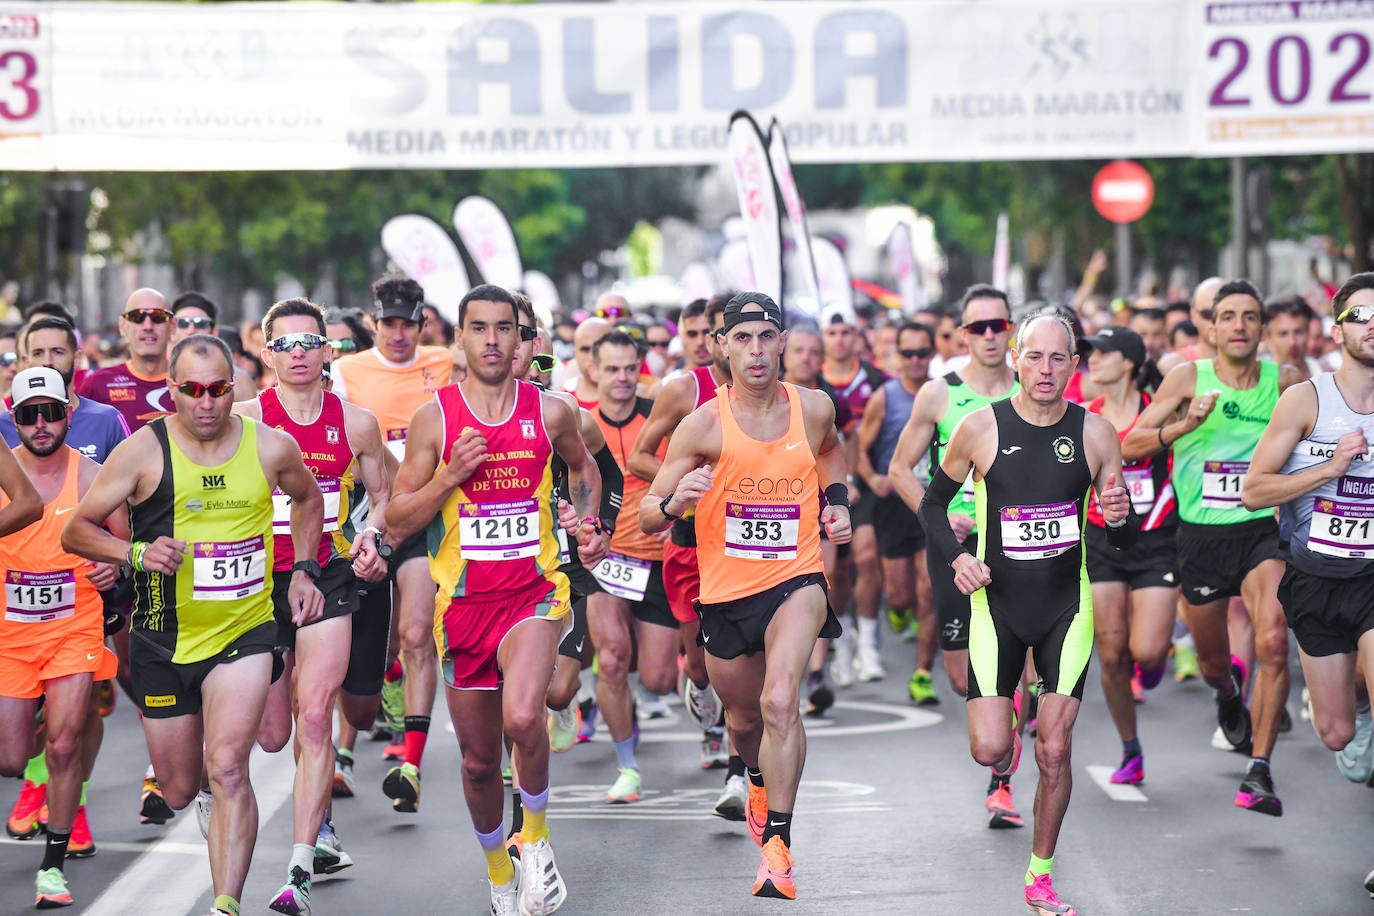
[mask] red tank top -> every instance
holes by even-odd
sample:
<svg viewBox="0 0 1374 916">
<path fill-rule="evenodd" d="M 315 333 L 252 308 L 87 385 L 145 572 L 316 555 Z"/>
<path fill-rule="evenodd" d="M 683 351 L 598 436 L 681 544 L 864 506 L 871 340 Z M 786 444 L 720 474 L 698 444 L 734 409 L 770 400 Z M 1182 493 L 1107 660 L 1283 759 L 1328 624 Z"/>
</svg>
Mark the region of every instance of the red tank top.
<svg viewBox="0 0 1374 916">
<path fill-rule="evenodd" d="M 354 455 L 347 439 L 343 404 L 339 397 L 328 391 L 323 392 L 324 399 L 320 415 L 313 423 L 302 425 L 292 419 L 280 402 L 277 389 L 269 388 L 259 394 L 262 423 L 290 435 L 299 445 L 305 465 L 315 477 L 324 496 L 324 524 L 316 559 L 323 566 L 333 558 L 336 550 L 335 533 L 340 530 L 340 520 L 347 518 L 348 497 L 352 488 L 352 468 Z M 290 498 L 276 489 L 273 493 L 274 572 L 290 569 L 295 561 L 290 529 Z"/>
<path fill-rule="evenodd" d="M 693 410 L 712 400 L 716 397 L 716 384 L 709 365 L 694 367 L 691 371 L 695 378 L 697 386 L 696 401 Z"/>
</svg>

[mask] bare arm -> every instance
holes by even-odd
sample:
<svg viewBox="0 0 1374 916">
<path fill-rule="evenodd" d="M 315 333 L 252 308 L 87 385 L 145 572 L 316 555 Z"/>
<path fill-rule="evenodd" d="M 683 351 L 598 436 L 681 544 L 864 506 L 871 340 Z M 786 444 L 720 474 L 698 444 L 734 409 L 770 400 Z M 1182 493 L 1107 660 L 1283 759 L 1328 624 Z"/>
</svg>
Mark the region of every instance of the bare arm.
<svg viewBox="0 0 1374 916">
<path fill-rule="evenodd" d="M 429 401 L 416 410 L 409 427 L 405 455 L 394 481 L 385 516 L 387 530 L 399 543 L 426 527 L 455 489 L 468 479 L 488 454 L 485 438 L 474 429 L 465 430 L 455 441 L 447 463 L 440 469 L 441 452 L 443 441 L 442 417 L 437 402 Z"/>
<path fill-rule="evenodd" d="M 104 591 L 114 586 L 119 579 L 121 563 L 92 562 L 85 575 L 99 591 Z M 106 519 L 103 527 L 117 538 L 128 539 L 130 535 L 127 504 L 122 504 Z M 100 470 L 100 465 L 88 458 L 82 457 L 78 464 L 78 499 L 84 496 Z"/>
<path fill-rule="evenodd" d="M 1298 385 L 1287 390 L 1280 396 L 1274 412 L 1255 449 L 1242 484 L 1241 499 L 1246 509 L 1253 511 L 1287 503 L 1346 473 L 1355 458 L 1368 452 L 1363 430 L 1358 428 L 1340 438 L 1333 448 L 1333 455 L 1329 461 L 1293 474 L 1282 474 L 1281 469 L 1299 442 L 1311 433 L 1317 410 L 1317 396 L 1312 385 Z"/>
<path fill-rule="evenodd" d="M 10 501 L 0 512 L 0 538 L 19 531 L 40 519 L 43 513 L 42 499 L 9 448 L 0 448 L 4 454 L 0 457 L 0 487 Z"/>
<path fill-rule="evenodd" d="M 698 409 L 680 423 L 648 492 L 640 502 L 639 517 L 641 529 L 648 534 L 656 533 L 669 527 L 673 520 L 663 513 L 661 506 L 665 495 L 672 494 L 667 507 L 671 515 L 680 517 L 693 507 L 710 488 L 712 481 L 709 463 L 718 459 L 720 448 L 720 433 L 715 411 Z"/>
<path fill-rule="evenodd" d="M 886 410 L 886 390 L 881 388 L 871 396 L 866 405 L 857 431 L 856 460 L 856 472 L 877 497 L 887 497 L 893 490 L 886 472 L 880 473 L 872 464 L 870 452 L 878 437 Z"/>
<path fill-rule="evenodd" d="M 916 478 L 913 469 L 929 449 L 937 428 L 938 417 L 948 407 L 948 385 L 941 378 L 928 382 L 922 387 L 913 404 L 913 410 L 898 440 L 888 472 L 893 491 L 897 493 L 913 512 L 918 511 L 925 492 L 924 488 Z"/>
<path fill-rule="evenodd" d="M 388 470 L 388 459 L 395 462 L 382 440 L 379 423 L 371 412 L 344 401 L 346 431 L 350 448 L 354 455 L 358 476 L 367 492 L 370 503 L 367 528 L 352 541 L 350 555 L 354 558 L 354 575 L 365 582 L 377 582 L 386 576 L 387 564 L 377 552 L 377 537 L 371 529 L 381 529 L 385 523 L 385 510 L 390 498 L 391 475 Z M 399 541 L 391 538 L 393 548 L 399 545 Z"/>
<path fill-rule="evenodd" d="M 161 473 L 161 457 L 154 434 L 145 427 L 117 446 L 97 472 L 65 526 L 61 538 L 63 549 L 92 561 L 116 564 L 125 562 L 133 545 L 128 529 L 118 535 L 104 529 L 105 521 L 138 495 L 146 474 Z M 175 553 L 177 543 L 184 552 L 185 543 L 162 538 L 170 543 L 168 554 Z M 180 561 L 179 556 L 170 569 L 154 569 L 160 572 L 173 572 Z M 152 468 L 148 458 L 149 454 L 158 456 Z"/>
<path fill-rule="evenodd" d="M 1183 363 L 1175 368 L 1165 377 L 1151 403 L 1139 416 L 1134 427 L 1121 444 L 1123 460 L 1133 462 L 1165 450 L 1181 437 L 1197 428 L 1211 411 L 1206 397 L 1196 397 L 1196 366 L 1191 363 Z M 1182 419 L 1173 419 L 1186 404 L 1187 412 Z M 1216 398 L 1210 398 L 1213 405 Z"/>
<path fill-rule="evenodd" d="M 963 594 L 970 595 L 991 582 L 990 568 L 964 549 L 953 528 L 947 508 L 949 499 L 956 493 L 960 484 L 975 467 L 975 455 L 980 447 L 996 449 L 997 436 L 994 416 L 990 407 L 983 407 L 963 418 L 956 427 L 942 455 L 941 463 L 922 502 L 919 515 L 930 539 L 938 539 L 943 546 L 942 552 L 955 558 L 951 563 L 955 584 Z"/>
<path fill-rule="evenodd" d="M 314 476 L 305 465 L 296 441 L 287 434 L 259 425 L 258 434 L 258 451 L 269 485 L 282 491 L 291 499 L 290 525 L 294 556 L 299 560 L 315 557 L 323 528 L 324 514 L 323 495 Z M 323 615 L 324 600 L 313 579 L 303 571 L 292 572 L 287 598 L 293 621 L 298 627 L 317 620 Z"/>
<path fill-rule="evenodd" d="M 680 374 L 665 381 L 631 450 L 627 463 L 628 469 L 635 477 L 653 483 L 661 465 L 657 452 L 664 439 L 692 412 L 695 387 L 694 377 Z"/>
<path fill-rule="evenodd" d="M 828 396 L 808 389 L 798 389 L 803 399 L 809 434 L 812 443 L 819 439 L 819 446 L 815 447 L 818 484 L 823 495 L 830 486 L 845 484 L 846 472 L 841 438 L 835 426 L 835 407 Z M 846 503 L 834 504 L 827 502 L 821 513 L 821 522 L 830 541 L 838 545 L 848 543 L 852 538 L 852 533 L 849 507 Z"/>
</svg>

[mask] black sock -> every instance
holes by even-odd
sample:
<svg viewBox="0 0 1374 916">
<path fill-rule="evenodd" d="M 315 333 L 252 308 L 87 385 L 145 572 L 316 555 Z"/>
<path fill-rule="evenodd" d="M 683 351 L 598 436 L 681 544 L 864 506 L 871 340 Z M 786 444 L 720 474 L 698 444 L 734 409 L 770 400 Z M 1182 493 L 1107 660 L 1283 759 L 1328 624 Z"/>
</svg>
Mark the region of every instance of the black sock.
<svg viewBox="0 0 1374 916">
<path fill-rule="evenodd" d="M 63 834 L 49 831 L 47 835 L 47 844 L 40 870 L 45 870 L 51 868 L 62 868 L 65 859 L 70 838 L 70 832 Z"/>
<path fill-rule="evenodd" d="M 427 716 L 405 716 L 404 721 L 404 725 L 405 731 L 414 731 L 427 734 L 430 727 L 431 717 Z"/>
<path fill-rule="evenodd" d="M 762 844 L 766 845 L 773 836 L 779 837 L 785 846 L 790 847 L 790 828 L 793 814 L 780 812 L 769 809 L 767 821 L 762 839 Z"/>
<path fill-rule="evenodd" d="M 760 770 L 746 767 L 746 774 L 751 784 L 756 787 L 761 788 L 765 786 L 763 776 Z"/>
<path fill-rule="evenodd" d="M 733 754 L 728 757 L 727 774 L 727 778 L 735 776 L 739 776 L 743 777 L 745 774 L 745 765 L 742 758 L 737 754 Z"/>
<path fill-rule="evenodd" d="M 987 790 L 987 794 L 991 794 L 999 788 L 1009 785 L 1010 781 L 1010 776 L 1000 776 L 993 771 Z"/>
<path fill-rule="evenodd" d="M 1265 773 L 1269 773 L 1270 765 L 1268 758 L 1256 757 L 1252 757 L 1249 764 L 1248 769 L 1248 774 Z"/>
<path fill-rule="evenodd" d="M 512 825 L 511 834 L 521 831 L 523 824 L 523 818 L 524 812 L 520 790 L 513 787 L 511 792 L 512 812 Z"/>
</svg>

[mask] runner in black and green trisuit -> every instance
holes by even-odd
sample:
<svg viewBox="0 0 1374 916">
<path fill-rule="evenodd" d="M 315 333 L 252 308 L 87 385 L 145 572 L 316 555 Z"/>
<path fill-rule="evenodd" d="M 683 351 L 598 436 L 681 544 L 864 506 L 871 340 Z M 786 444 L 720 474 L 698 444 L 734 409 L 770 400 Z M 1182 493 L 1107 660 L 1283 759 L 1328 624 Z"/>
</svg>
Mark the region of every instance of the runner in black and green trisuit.
<svg viewBox="0 0 1374 916">
<path fill-rule="evenodd" d="M 323 496 L 292 438 L 250 419 L 231 416 L 233 357 L 219 338 L 197 334 L 180 341 L 171 351 L 168 382 L 176 414 L 149 423 L 112 451 L 63 531 L 64 548 L 96 562 L 124 563 L 134 568 L 135 609 L 131 624 L 131 670 L 150 755 L 166 801 L 174 810 L 187 806 L 201 787 L 202 771 L 207 769 L 216 805 L 208 836 L 216 911 L 236 916 L 257 832 L 257 806 L 247 774 L 249 753 L 258 731 L 271 678 L 276 629 L 272 607 L 272 490 L 278 488 L 292 499 L 290 526 L 296 557 L 312 556 L 323 526 Z M 288 601 L 298 627 L 320 618 L 324 600 L 313 581 L 319 570 L 313 559 L 293 566 Z M 106 533 L 99 524 L 127 501 L 133 542 Z"/>
<path fill-rule="evenodd" d="M 1135 536 L 1128 491 L 1122 486 L 1119 442 L 1111 423 L 1065 400 L 1062 395 L 1077 366 L 1073 328 L 1056 314 L 1041 314 L 1028 319 L 1021 327 L 1015 354 L 1021 389 L 1010 398 L 970 414 L 955 431 L 920 509 L 931 545 L 939 540 L 953 559 L 953 584 L 971 598 L 968 719 L 972 754 L 979 763 L 1008 776 L 1018 765 L 1021 743 L 1013 727 L 1013 699 L 1030 649 L 1042 681 L 1036 754 L 1039 771 L 1031 861 L 1026 876 L 1025 902 L 1033 913 L 1074 914 L 1075 910 L 1056 896 L 1050 876 L 1054 850 L 1071 791 L 1070 742 L 1092 649 L 1092 608 L 1083 543 L 1083 518 L 1089 491 L 1095 488 L 1112 547 L 1128 547 Z M 968 474 L 973 474 L 978 532 L 977 556 L 961 550 L 945 507 Z"/>
<path fill-rule="evenodd" d="M 1177 541 L 1181 590 L 1188 603 L 1188 626 L 1195 639 L 1203 678 L 1215 689 L 1221 730 L 1236 751 L 1253 754 L 1251 766 L 1233 801 L 1240 807 L 1279 817 L 1283 808 L 1273 788 L 1268 765 L 1289 687 L 1287 626 L 1276 594 L 1284 566 L 1279 557 L 1279 532 L 1273 509 L 1250 512 L 1242 506 L 1240 489 L 1255 446 L 1274 411 L 1281 389 L 1299 379 L 1296 369 L 1259 360 L 1257 353 L 1263 327 L 1261 295 L 1248 281 L 1238 280 L 1221 285 L 1213 299 L 1215 358 L 1177 366 L 1172 369 L 1122 445 L 1125 460 L 1130 461 L 1173 447 L 1173 476 L 1181 522 Z M 1240 671 L 1233 672 L 1226 622 L 1228 598 L 1241 594 L 1254 623 L 1258 671 L 1252 696 L 1253 712 L 1245 712 Z"/>
</svg>

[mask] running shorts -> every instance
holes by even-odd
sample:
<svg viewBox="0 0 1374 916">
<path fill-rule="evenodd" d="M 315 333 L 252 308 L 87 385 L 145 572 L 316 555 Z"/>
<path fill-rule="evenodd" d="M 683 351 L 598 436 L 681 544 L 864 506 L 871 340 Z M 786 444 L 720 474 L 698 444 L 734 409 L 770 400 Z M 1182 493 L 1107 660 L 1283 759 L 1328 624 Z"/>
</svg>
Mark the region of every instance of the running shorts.
<svg viewBox="0 0 1374 916">
<path fill-rule="evenodd" d="M 1178 530 L 1176 544 L 1182 594 L 1191 605 L 1201 605 L 1239 595 L 1244 577 L 1263 562 L 1280 557 L 1277 521 L 1272 518 L 1262 518 L 1231 525 L 1200 525 L 1181 522 Z"/>
<path fill-rule="evenodd" d="M 926 548 L 925 532 L 916 515 L 899 495 L 894 493 L 883 498 L 868 497 L 875 500 L 872 511 L 872 521 L 880 554 L 884 559 L 899 559 L 911 557 Z"/>
<path fill-rule="evenodd" d="M 1303 652 L 1310 656 L 1319 657 L 1356 652 L 1358 640 L 1366 632 L 1374 628 L 1374 573 L 1352 578 L 1334 579 L 1305 573 L 1288 563 L 1278 589 L 1278 595 L 1289 624 Z"/>
<path fill-rule="evenodd" d="M 1119 550 L 1109 546 L 1105 528 L 1087 523 L 1085 534 L 1088 576 L 1091 582 L 1124 582 L 1130 590 L 1154 587 L 1174 588 L 1179 585 L 1176 531 L 1167 528 L 1140 533 L 1137 543 L 1128 550 Z"/>
<path fill-rule="evenodd" d="M 321 617 L 307 626 L 326 620 L 354 614 L 359 606 L 358 584 L 349 558 L 340 556 L 335 558 L 325 566 L 316 585 L 324 598 L 324 610 Z M 295 649 L 297 625 L 293 622 L 288 599 L 288 593 L 292 575 L 290 571 L 273 572 L 273 589 L 272 596 L 274 616 L 277 627 L 276 652 L 280 654 Z"/>
<path fill-rule="evenodd" d="M 819 586 L 825 594 L 826 580 L 822 573 L 809 573 L 788 580 L 763 592 L 738 601 L 716 604 L 704 604 L 697 600 L 695 605 L 701 624 L 697 642 L 714 657 L 724 660 L 732 659 L 742 655 L 752 655 L 764 650 L 766 631 L 774 616 L 790 595 L 804 587 Z M 833 639 L 841 636 L 842 628 L 826 594 L 826 618 L 817 637 Z"/>
<path fill-rule="evenodd" d="M 561 628 L 570 611 L 567 591 L 559 596 L 559 587 L 541 578 L 523 590 L 502 595 L 453 599 L 436 617 L 435 634 L 444 680 L 448 686 L 458 689 L 498 689 L 504 680 L 498 659 L 499 649 L 507 635 L 518 625 L 528 620 L 546 620 Z"/>
<path fill-rule="evenodd" d="M 175 663 L 135 632 L 130 639 L 130 667 L 135 700 L 146 718 L 172 718 L 199 713 L 202 705 L 201 687 L 214 667 L 256 654 L 273 653 L 277 627 L 275 621 L 268 621 L 248 631 L 215 655 L 199 661 L 188 663 Z M 274 657 L 272 680 L 280 675 L 280 661 Z"/>
</svg>

